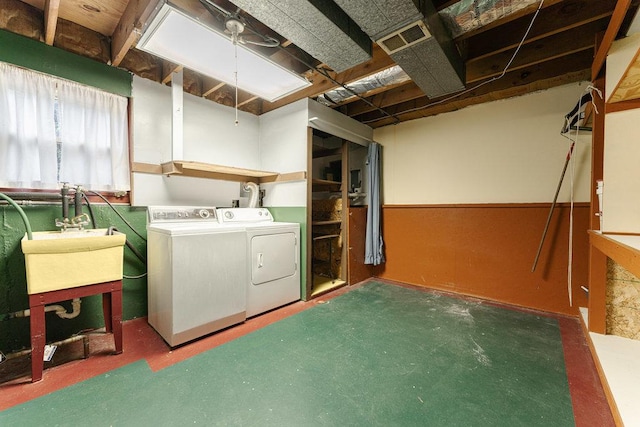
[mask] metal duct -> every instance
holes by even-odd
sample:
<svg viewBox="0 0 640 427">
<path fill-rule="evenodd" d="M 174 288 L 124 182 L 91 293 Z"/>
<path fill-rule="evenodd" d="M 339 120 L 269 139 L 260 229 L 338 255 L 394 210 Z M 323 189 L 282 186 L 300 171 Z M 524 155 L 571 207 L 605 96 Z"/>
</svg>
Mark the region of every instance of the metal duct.
<svg viewBox="0 0 640 427">
<path fill-rule="evenodd" d="M 373 90 L 392 85 L 403 83 L 410 80 L 406 72 L 396 65 L 369 76 L 365 77 L 354 82 L 349 83 L 345 89 L 341 87 L 330 91 L 318 96 L 317 101 L 327 106 L 332 106 L 340 103 L 352 97 L 357 96 L 353 94 L 362 94 Z"/>
<path fill-rule="evenodd" d="M 233 3 L 272 29 L 293 42 L 299 47 L 337 72 L 341 72 L 367 61 L 371 58 L 371 40 L 346 13 L 329 0 L 232 0 Z"/>
<path fill-rule="evenodd" d="M 447 30 L 444 26 L 431 1 L 427 0 L 334 0 L 372 39 L 376 41 L 425 93 L 428 97 L 433 98 L 465 89 L 464 63 Z"/>
</svg>

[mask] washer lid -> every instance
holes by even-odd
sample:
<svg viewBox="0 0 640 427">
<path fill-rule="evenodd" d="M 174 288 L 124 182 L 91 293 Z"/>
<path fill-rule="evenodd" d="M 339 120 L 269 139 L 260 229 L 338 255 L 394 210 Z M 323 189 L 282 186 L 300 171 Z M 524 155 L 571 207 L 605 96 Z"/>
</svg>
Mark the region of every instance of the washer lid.
<svg viewBox="0 0 640 427">
<path fill-rule="evenodd" d="M 172 222 L 147 224 L 147 231 L 159 232 L 164 234 L 177 235 L 206 234 L 220 233 L 237 232 L 244 232 L 246 228 L 239 225 L 231 225 L 208 222 L 190 222 Z"/>
</svg>

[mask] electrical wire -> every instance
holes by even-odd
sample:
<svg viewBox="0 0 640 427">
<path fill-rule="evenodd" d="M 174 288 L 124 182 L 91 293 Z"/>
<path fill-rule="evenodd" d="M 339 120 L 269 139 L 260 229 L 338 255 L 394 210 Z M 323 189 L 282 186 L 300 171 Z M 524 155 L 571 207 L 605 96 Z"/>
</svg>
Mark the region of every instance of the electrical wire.
<svg viewBox="0 0 640 427">
<path fill-rule="evenodd" d="M 480 83 L 473 87 L 440 100 L 421 107 L 418 107 L 404 111 L 400 114 L 405 114 L 419 111 L 447 102 L 477 89 L 481 87 L 494 82 L 504 77 L 506 73 L 518 54 L 524 44 L 537 17 L 545 1 L 541 0 L 529 24 L 525 33 L 507 64 L 499 75 Z M 361 122 L 364 124 L 372 123 L 381 120 L 380 118 Z"/>
<path fill-rule="evenodd" d="M 235 81 L 234 83 L 235 89 L 235 124 L 237 127 L 239 123 L 238 114 L 238 53 L 237 38 L 237 34 L 234 34 L 233 43 L 234 47 L 235 63 L 234 77 Z"/>
<path fill-rule="evenodd" d="M 144 236 L 140 234 L 124 216 L 120 214 L 110 202 L 101 194 L 95 191 L 86 191 L 97 196 L 101 198 L 105 203 L 111 207 L 111 208 L 120 218 L 134 233 L 144 241 L 146 242 L 147 240 Z"/>
</svg>

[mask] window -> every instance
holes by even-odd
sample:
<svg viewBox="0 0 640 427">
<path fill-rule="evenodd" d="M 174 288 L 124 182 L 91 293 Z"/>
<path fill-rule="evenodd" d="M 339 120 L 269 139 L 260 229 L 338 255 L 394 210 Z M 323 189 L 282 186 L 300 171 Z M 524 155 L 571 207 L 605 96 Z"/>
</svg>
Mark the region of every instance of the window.
<svg viewBox="0 0 640 427">
<path fill-rule="evenodd" d="M 58 188 L 61 182 L 67 182 L 72 185 L 81 185 L 87 189 L 97 191 L 126 191 L 130 190 L 128 143 L 127 98 L 43 74 L 6 64 L 0 62 L 0 187 L 17 188 L 49 189 Z"/>
</svg>

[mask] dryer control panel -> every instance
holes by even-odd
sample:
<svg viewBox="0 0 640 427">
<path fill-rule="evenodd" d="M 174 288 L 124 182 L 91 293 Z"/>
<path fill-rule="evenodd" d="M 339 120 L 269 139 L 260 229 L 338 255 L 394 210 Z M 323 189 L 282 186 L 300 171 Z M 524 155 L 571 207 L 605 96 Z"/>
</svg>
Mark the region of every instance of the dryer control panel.
<svg viewBox="0 0 640 427">
<path fill-rule="evenodd" d="M 222 223 L 254 223 L 273 222 L 274 220 L 268 209 L 264 208 L 221 208 L 217 210 L 218 220 Z"/>
<path fill-rule="evenodd" d="M 148 206 L 148 223 L 177 222 L 193 222 L 197 221 L 202 222 L 218 222 L 215 207 L 171 206 Z"/>
</svg>

